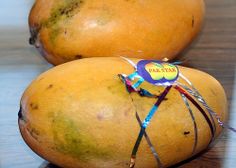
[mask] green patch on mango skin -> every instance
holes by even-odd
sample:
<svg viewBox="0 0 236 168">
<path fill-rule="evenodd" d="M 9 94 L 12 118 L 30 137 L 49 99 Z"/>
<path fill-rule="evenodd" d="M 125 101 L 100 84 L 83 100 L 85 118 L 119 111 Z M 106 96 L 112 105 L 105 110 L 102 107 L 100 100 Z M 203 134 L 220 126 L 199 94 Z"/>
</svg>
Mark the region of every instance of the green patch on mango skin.
<svg viewBox="0 0 236 168">
<path fill-rule="evenodd" d="M 97 24 L 101 26 L 103 26 L 110 22 L 114 16 L 114 12 L 108 7 L 104 6 L 100 9 L 100 11 L 97 17 Z"/>
<path fill-rule="evenodd" d="M 60 1 L 62 2 L 58 4 L 57 2 L 56 7 L 52 8 L 50 17 L 45 21 L 43 25 L 50 27 L 50 26 L 55 24 L 61 20 L 61 19 L 65 19 L 70 18 L 79 11 L 81 4 L 85 3 L 84 2 L 83 0 L 63 0 L 65 1 Z"/>
<path fill-rule="evenodd" d="M 58 35 L 60 34 L 61 30 L 59 26 L 57 25 L 53 25 L 51 31 L 50 32 L 49 39 L 50 37 L 50 41 L 53 45 L 54 43 L 54 42 Z"/>
<path fill-rule="evenodd" d="M 57 7 L 52 9 L 51 14 L 51 15 L 47 21 L 46 20 L 45 26 L 48 27 L 52 27 L 52 29 L 50 33 L 50 41 L 53 43 L 60 32 L 62 32 L 60 25 L 60 22 L 66 22 L 76 14 L 80 9 L 80 7 L 83 2 L 82 0 L 64 0 L 62 4 L 62 5 L 57 6 Z"/>
<path fill-rule="evenodd" d="M 111 150 L 102 148 L 99 148 L 97 143 L 91 136 L 82 134 L 79 129 L 79 128 L 78 124 L 68 117 L 64 115 L 60 112 L 56 113 L 51 113 L 50 117 L 51 119 L 52 125 L 51 127 L 53 135 L 54 145 L 55 145 L 54 149 L 62 153 L 67 154 L 80 160 L 86 161 L 87 160 L 91 157 L 99 158 L 104 159 L 108 158 L 112 155 Z"/>
<path fill-rule="evenodd" d="M 48 19 L 41 21 L 39 28 L 37 28 L 37 32 L 39 32 L 41 28 L 53 28 L 51 29 L 49 37 L 50 37 L 50 41 L 53 43 L 60 32 L 63 32 L 60 25 L 61 22 L 66 22 L 74 16 L 79 11 L 81 6 L 84 2 L 84 0 L 64 0 L 60 2 L 58 3 L 60 4 L 56 3 L 56 7 L 52 8 L 50 17 Z M 36 35 L 31 35 L 34 36 Z"/>
</svg>

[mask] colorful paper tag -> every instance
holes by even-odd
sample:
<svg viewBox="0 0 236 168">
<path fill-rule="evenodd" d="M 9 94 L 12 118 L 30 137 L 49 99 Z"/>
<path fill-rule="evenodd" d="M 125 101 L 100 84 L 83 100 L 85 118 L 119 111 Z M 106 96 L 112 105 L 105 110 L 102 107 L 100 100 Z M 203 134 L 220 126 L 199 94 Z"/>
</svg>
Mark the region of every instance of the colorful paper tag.
<svg viewBox="0 0 236 168">
<path fill-rule="evenodd" d="M 144 78 L 147 82 L 157 85 L 166 85 L 174 83 L 178 78 L 179 74 L 179 70 L 177 66 L 174 65 L 167 62 L 158 61 L 154 60 L 142 60 L 138 62 L 137 67 L 137 71 L 140 76 Z"/>
</svg>

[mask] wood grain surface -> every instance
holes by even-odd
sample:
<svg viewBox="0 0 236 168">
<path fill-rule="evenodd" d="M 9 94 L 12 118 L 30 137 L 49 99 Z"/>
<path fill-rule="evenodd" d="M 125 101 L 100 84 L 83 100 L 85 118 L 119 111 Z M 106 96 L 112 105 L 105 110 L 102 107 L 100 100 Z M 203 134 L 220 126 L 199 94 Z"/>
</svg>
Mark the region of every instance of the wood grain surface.
<svg viewBox="0 0 236 168">
<path fill-rule="evenodd" d="M 29 35 L 27 25 L 27 14 L 29 9 L 33 2 L 32 0 L 10 1 L 0 1 L 0 64 L 0 168 L 48 168 L 56 167 L 46 162 L 30 150 L 21 138 L 18 127 L 17 120 L 17 115 L 19 108 L 20 97 L 27 86 L 37 75 L 52 67 L 39 54 L 33 47 L 29 46 L 28 41 Z M 229 124 L 236 127 L 236 0 L 206 0 L 206 17 L 204 26 L 202 32 L 192 45 L 181 54 L 178 59 L 184 61 L 184 65 L 202 70 L 212 75 L 222 83 L 227 95 L 229 106 Z M 181 168 L 227 168 L 236 167 L 236 134 L 224 129 L 223 134 L 211 148 L 195 157 L 180 164 L 173 166 Z M 201 83 L 204 85 L 204 81 Z"/>
</svg>

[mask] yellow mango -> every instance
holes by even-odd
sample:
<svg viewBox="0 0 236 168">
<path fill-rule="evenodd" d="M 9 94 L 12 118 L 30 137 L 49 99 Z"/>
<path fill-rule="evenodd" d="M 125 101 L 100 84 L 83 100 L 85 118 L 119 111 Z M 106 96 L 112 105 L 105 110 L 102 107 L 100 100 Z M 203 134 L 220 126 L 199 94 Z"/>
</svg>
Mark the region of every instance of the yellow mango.
<svg viewBox="0 0 236 168">
<path fill-rule="evenodd" d="M 204 0 L 144 0 L 140 1 L 134 0 L 80 0 L 36 0 L 29 15 L 29 24 L 31 36 L 30 43 L 34 45 L 50 63 L 56 65 L 81 58 L 92 57 L 116 57 L 123 56 L 151 59 L 158 59 L 167 58 L 172 59 L 188 45 L 190 44 L 200 31 L 204 16 L 205 10 Z"/>
<path fill-rule="evenodd" d="M 82 168 L 120 168 L 129 167 L 130 159 L 132 150 L 140 130 L 140 126 L 136 118 L 136 111 L 142 120 L 144 119 L 156 101 L 156 98 L 142 97 L 136 93 L 128 93 L 124 84 L 117 75 L 120 74 L 131 74 L 135 69 L 127 62 L 120 58 L 88 58 L 80 60 L 74 61 L 52 68 L 35 79 L 25 91 L 21 100 L 21 109 L 19 113 L 19 125 L 22 136 L 31 149 L 39 155 L 49 161 L 61 167 Z M 194 105 L 189 102 L 196 122 L 198 138 L 195 151 L 193 152 L 196 137 L 193 122 L 188 109 L 185 104 L 179 93 L 176 89 L 172 88 L 159 107 L 147 128 L 146 132 L 158 154 L 160 160 L 164 167 L 170 166 L 189 158 L 207 148 L 211 139 L 211 131 L 207 122 L 201 113 Z M 211 108 L 220 116 L 222 121 L 225 121 L 227 117 L 227 103 L 225 94 L 223 89 L 217 80 L 205 73 L 194 69 L 178 66 L 181 73 L 192 82 Z M 137 154 L 135 168 L 156 168 L 157 164 L 155 159 L 145 138 L 143 138 L 139 147 Z M 156 86 L 145 82 L 140 86 L 149 91 L 158 95 L 164 90 L 164 86 Z M 222 130 L 215 118 L 216 126 L 216 138 Z M 183 84 L 188 85 L 182 80 L 178 80 Z M 135 62 L 140 61 L 137 59 L 131 59 Z"/>
</svg>

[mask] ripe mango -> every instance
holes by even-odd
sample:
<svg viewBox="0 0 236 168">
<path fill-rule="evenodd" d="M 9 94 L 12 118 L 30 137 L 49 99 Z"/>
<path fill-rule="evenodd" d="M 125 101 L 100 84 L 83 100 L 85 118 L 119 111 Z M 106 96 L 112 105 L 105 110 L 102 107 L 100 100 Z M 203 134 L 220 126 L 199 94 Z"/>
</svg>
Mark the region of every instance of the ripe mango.
<svg viewBox="0 0 236 168">
<path fill-rule="evenodd" d="M 166 58 L 170 59 L 174 57 L 186 47 L 196 36 L 200 30 L 203 20 L 205 11 L 204 0 L 141 0 L 104 0 L 100 1 L 96 0 L 36 0 L 29 15 L 29 24 L 31 36 L 30 40 L 49 62 L 56 65 L 76 59 L 90 57 L 117 57 L 122 56 L 143 58 L 150 59 L 159 59 Z"/>
<path fill-rule="evenodd" d="M 42 157 L 51 162 L 62 167 L 81 168 L 120 168 L 129 167 L 129 163 L 132 150 L 140 130 L 140 126 L 136 119 L 135 114 L 137 111 L 142 121 L 144 119 L 155 102 L 155 98 L 142 97 L 136 93 L 128 93 L 118 74 L 130 74 L 135 70 L 132 66 L 124 60 L 120 58 L 87 58 L 80 60 L 74 61 L 60 65 L 49 70 L 35 79 L 25 91 L 21 100 L 21 109 L 19 113 L 19 125 L 21 133 L 25 141 L 33 151 Z M 198 142 L 196 148 L 193 154 L 193 146 L 195 142 L 195 136 L 193 122 L 186 106 L 178 91 L 172 88 L 158 109 L 146 131 L 155 148 L 164 167 L 173 165 L 194 155 L 207 148 L 211 139 L 211 132 L 209 126 L 201 113 L 194 105 L 190 103 L 195 119 L 197 126 Z M 227 103 L 225 94 L 223 89 L 217 80 L 205 73 L 194 69 L 178 66 L 181 73 L 191 81 L 202 95 L 210 107 L 220 116 L 222 121 L 225 121 L 227 117 Z M 138 150 L 135 168 L 157 168 L 157 163 L 144 137 Z M 155 86 L 145 82 L 141 86 L 147 90 L 158 95 L 165 89 L 161 86 Z M 217 123 L 216 126 L 216 137 L 219 135 L 222 129 Z M 135 63 L 139 59 L 132 59 Z M 186 84 L 182 79 L 181 83 Z"/>
</svg>

